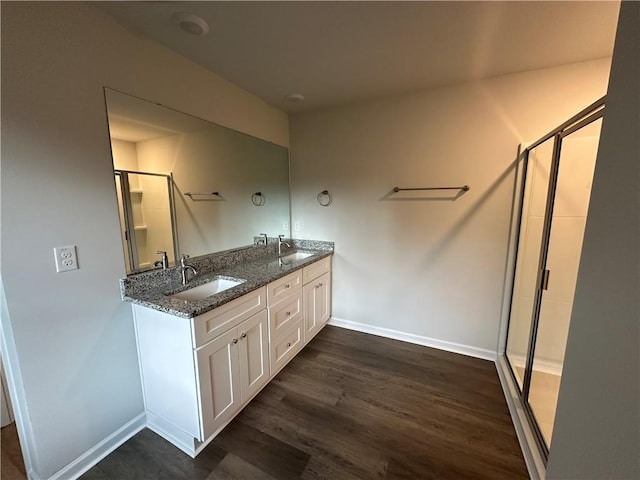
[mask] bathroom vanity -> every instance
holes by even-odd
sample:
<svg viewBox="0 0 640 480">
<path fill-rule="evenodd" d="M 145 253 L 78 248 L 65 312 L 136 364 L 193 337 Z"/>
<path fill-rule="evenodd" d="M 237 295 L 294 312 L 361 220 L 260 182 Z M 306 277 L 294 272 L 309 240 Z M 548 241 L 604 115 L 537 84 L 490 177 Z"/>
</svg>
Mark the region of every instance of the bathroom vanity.
<svg viewBox="0 0 640 480">
<path fill-rule="evenodd" d="M 269 247 L 250 247 L 192 259 L 200 274 L 184 287 L 177 280 L 180 267 L 130 276 L 121 282 L 124 300 L 132 301 L 140 367 L 148 427 L 194 458 L 235 416 L 325 325 L 331 315 L 331 265 L 333 244 L 328 242 L 312 242 L 311 248 L 302 241 L 298 241 L 294 253 L 280 256 Z M 222 291 L 210 295 L 205 290 L 211 286 L 224 285 Z M 192 292 L 206 292 L 190 296 Z"/>
</svg>

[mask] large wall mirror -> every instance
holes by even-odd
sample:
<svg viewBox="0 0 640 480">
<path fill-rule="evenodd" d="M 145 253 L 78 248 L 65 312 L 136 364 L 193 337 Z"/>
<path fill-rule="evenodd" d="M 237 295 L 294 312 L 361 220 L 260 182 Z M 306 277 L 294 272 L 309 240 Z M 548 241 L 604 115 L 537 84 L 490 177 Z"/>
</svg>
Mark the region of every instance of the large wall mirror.
<svg viewBox="0 0 640 480">
<path fill-rule="evenodd" d="M 132 273 L 151 269 L 160 258 L 158 251 L 166 251 L 172 265 L 182 252 L 193 256 L 202 255 L 252 244 L 254 236 L 263 233 L 290 236 L 289 171 L 288 150 L 284 147 L 202 120 L 155 103 L 105 88 L 107 111 L 127 273 Z"/>
</svg>

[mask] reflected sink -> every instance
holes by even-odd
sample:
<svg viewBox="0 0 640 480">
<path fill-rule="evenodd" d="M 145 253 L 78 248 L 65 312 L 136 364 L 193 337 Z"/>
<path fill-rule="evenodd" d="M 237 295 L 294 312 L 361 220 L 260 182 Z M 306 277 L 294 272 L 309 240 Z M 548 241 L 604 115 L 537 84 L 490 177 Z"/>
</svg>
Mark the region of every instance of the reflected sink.
<svg viewBox="0 0 640 480">
<path fill-rule="evenodd" d="M 307 258 L 313 255 L 313 253 L 300 252 L 296 252 L 288 255 L 284 256 L 281 257 L 282 261 L 286 262 L 290 262 L 302 260 Z"/>
<path fill-rule="evenodd" d="M 187 301 L 198 301 L 229 289 L 241 284 L 245 282 L 245 280 L 222 278 L 218 278 L 214 280 L 202 285 L 174 294 L 169 296 L 172 298 Z"/>
</svg>

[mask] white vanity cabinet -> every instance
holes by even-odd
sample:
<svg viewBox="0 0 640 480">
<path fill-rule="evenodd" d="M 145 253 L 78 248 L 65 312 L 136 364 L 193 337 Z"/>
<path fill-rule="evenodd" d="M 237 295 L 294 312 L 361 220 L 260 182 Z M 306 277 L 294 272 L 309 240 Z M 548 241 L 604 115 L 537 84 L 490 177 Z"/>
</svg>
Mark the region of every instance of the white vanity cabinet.
<svg viewBox="0 0 640 480">
<path fill-rule="evenodd" d="M 304 344 L 308 343 L 320 330 L 326 323 L 331 315 L 331 257 L 327 257 L 303 269 L 303 278 L 304 284 L 302 293 L 304 308 Z"/>
<path fill-rule="evenodd" d="M 134 315 L 139 358 L 148 426 L 193 457 L 246 403 L 269 381 L 268 315 L 266 308 L 266 288 L 262 287 L 215 309 L 191 319 L 182 318 L 134 304 Z"/>
<path fill-rule="evenodd" d="M 267 311 L 263 310 L 255 315 L 196 350 L 197 383 L 200 402 L 199 406 L 202 437 L 202 441 L 214 434 L 230 420 L 244 404 L 256 394 L 269 379 L 269 359 L 268 354 Z"/>
<path fill-rule="evenodd" d="M 272 377 L 278 373 L 320 330 L 328 321 L 331 311 L 331 255 L 269 284 L 267 288 L 268 292 L 269 327 L 270 343 L 270 364 Z"/>
<path fill-rule="evenodd" d="M 194 318 L 183 318 L 136 304 L 133 307 L 140 368 L 148 427 L 193 457 L 251 400 L 278 371 L 283 368 L 326 323 L 331 313 L 331 255 L 290 273 L 266 285 Z"/>
<path fill-rule="evenodd" d="M 270 370 L 272 377 L 299 352 L 303 345 L 303 333 L 302 329 L 303 317 L 302 284 L 302 268 L 270 283 L 267 287 L 268 296 L 270 355 Z"/>
</svg>

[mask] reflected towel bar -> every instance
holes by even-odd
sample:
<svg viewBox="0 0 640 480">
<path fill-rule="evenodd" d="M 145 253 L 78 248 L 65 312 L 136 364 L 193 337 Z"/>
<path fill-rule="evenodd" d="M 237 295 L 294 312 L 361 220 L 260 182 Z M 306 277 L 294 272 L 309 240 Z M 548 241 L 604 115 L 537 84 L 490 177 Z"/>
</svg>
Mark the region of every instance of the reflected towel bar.
<svg viewBox="0 0 640 480">
<path fill-rule="evenodd" d="M 467 191 L 471 188 L 467 185 L 456 187 L 424 187 L 410 188 L 406 188 L 394 187 L 392 191 L 396 193 L 402 191 L 413 191 L 436 190 L 460 190 Z"/>
<path fill-rule="evenodd" d="M 201 193 L 185 192 L 184 195 L 192 198 L 194 196 L 205 196 L 209 195 L 214 196 L 220 196 L 219 192 L 215 191 L 217 192 Z"/>
</svg>

